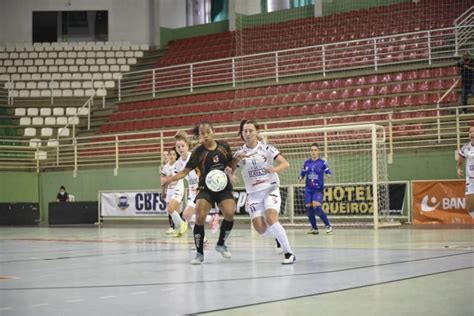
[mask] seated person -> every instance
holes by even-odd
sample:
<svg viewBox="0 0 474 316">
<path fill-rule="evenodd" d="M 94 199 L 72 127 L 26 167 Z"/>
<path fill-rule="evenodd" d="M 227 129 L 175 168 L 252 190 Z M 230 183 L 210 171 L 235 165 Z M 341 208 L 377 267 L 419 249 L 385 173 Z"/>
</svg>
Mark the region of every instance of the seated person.
<svg viewBox="0 0 474 316">
<path fill-rule="evenodd" d="M 61 186 L 59 191 L 57 195 L 57 201 L 60 202 L 69 202 L 69 195 L 66 191 L 64 186 Z"/>
</svg>

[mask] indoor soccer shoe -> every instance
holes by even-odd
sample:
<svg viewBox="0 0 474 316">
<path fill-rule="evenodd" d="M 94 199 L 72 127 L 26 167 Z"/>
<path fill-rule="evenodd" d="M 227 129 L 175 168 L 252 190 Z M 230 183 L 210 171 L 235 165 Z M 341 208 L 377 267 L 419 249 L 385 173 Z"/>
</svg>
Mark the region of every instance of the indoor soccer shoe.
<svg viewBox="0 0 474 316">
<path fill-rule="evenodd" d="M 227 246 L 226 245 L 222 245 L 222 246 L 217 245 L 215 249 L 216 249 L 217 252 L 221 253 L 221 255 L 225 258 L 231 258 L 231 254 L 228 250 Z"/>
<path fill-rule="evenodd" d="M 326 226 L 326 234 L 330 234 L 334 231 L 333 230 L 332 226 Z"/>
<path fill-rule="evenodd" d="M 179 237 L 183 235 L 183 234 L 187 232 L 188 228 L 188 226 L 187 222 L 183 222 L 185 221 L 181 222 L 179 229 L 177 229 L 175 234 L 174 237 Z"/>
<path fill-rule="evenodd" d="M 286 265 L 291 264 L 293 264 L 296 260 L 295 256 L 291 253 L 286 253 L 284 256 L 284 261 L 283 259 L 282 264 Z"/>
<path fill-rule="evenodd" d="M 166 235 L 170 235 L 175 234 L 175 230 L 171 227 L 170 226 L 166 232 Z"/>
<path fill-rule="evenodd" d="M 199 265 L 204 261 L 204 257 L 203 254 L 198 253 L 197 252 L 195 257 L 191 262 L 192 265 Z"/>
<path fill-rule="evenodd" d="M 312 228 L 306 233 L 308 234 L 317 235 L 319 234 L 319 230 L 318 229 L 314 229 Z"/>
</svg>

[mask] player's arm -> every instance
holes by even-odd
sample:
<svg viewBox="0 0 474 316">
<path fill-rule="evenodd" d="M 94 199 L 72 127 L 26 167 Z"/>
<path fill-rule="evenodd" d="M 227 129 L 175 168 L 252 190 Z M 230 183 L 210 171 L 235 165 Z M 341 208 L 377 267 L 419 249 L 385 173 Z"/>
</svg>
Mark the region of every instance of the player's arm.
<svg viewBox="0 0 474 316">
<path fill-rule="evenodd" d="M 276 166 L 270 165 L 265 168 L 269 173 L 279 173 L 283 171 L 289 167 L 289 163 L 280 153 L 274 160 L 277 164 Z"/>
<path fill-rule="evenodd" d="M 299 182 L 300 183 L 304 183 L 304 182 L 306 175 L 306 167 L 305 169 L 306 162 L 305 162 L 302 167 L 298 178 Z"/>
<path fill-rule="evenodd" d="M 463 176 L 463 172 L 462 167 L 463 167 L 463 163 L 465 159 L 462 155 L 459 154 L 458 156 L 457 165 L 457 173 L 458 177 L 462 177 Z"/>
<path fill-rule="evenodd" d="M 330 168 L 326 165 L 325 165 L 326 167 L 323 172 L 324 172 L 324 173 L 326 176 L 331 177 L 333 174 Z"/>
<path fill-rule="evenodd" d="M 183 179 L 186 175 L 190 174 L 189 173 L 192 169 L 186 167 L 182 170 L 174 175 L 170 177 L 168 177 L 162 180 L 162 186 L 167 186 L 169 183 L 177 181 Z"/>
</svg>

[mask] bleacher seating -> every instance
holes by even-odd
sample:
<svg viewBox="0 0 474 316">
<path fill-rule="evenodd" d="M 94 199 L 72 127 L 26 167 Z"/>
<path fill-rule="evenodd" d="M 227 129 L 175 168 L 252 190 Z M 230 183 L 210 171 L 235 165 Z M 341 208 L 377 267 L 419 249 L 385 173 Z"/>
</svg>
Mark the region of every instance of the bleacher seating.
<svg viewBox="0 0 474 316">
<path fill-rule="evenodd" d="M 88 116 L 88 108 L 66 107 L 61 107 L 57 106 L 53 108 L 49 107 L 30 107 L 26 108 L 22 107 L 15 108 L 14 112 L 14 116 L 19 119 L 19 124 L 21 127 L 25 127 L 24 136 L 38 136 L 45 137 L 52 136 L 60 132 L 60 128 L 65 126 L 66 124 L 75 125 L 79 125 L 79 117 L 75 116 Z"/>
<path fill-rule="evenodd" d="M 156 67 L 161 67 L 249 54 L 334 43 L 413 32 L 423 30 L 429 30 L 452 26 L 454 19 L 472 5 L 472 1 L 458 0 L 422 0 L 415 2 L 409 1 L 390 5 L 347 12 L 324 17 L 300 19 L 248 28 L 238 31 L 213 34 L 178 40 L 169 43 L 169 48 L 166 54 L 156 63 Z M 426 52 L 427 43 L 419 33 L 411 36 L 409 45 L 404 44 L 397 44 L 396 37 L 387 42 L 384 38 L 379 39 L 380 53 L 383 59 L 389 59 L 393 61 L 418 58 Z M 346 57 L 351 57 L 352 63 L 364 63 L 363 49 L 350 51 L 341 46 L 341 52 L 336 54 Z M 334 58 L 328 66 L 333 67 L 338 65 L 338 59 Z M 238 37 L 242 45 L 236 48 L 235 37 Z M 431 45 L 438 45 L 441 43 L 435 42 Z M 322 62 L 315 59 L 316 64 Z"/>
<path fill-rule="evenodd" d="M 442 67 L 344 78 L 256 88 L 251 89 L 167 98 L 147 101 L 120 104 L 117 109 L 109 118 L 109 122 L 101 126 L 100 133 L 112 133 L 136 131 L 170 127 L 190 126 L 200 121 L 203 115 L 211 115 L 210 120 L 216 123 L 236 122 L 243 118 L 254 118 L 260 120 L 268 120 L 283 119 L 294 116 L 323 115 L 352 112 L 371 112 L 434 105 L 443 93 L 456 82 L 459 70 L 455 67 Z M 442 101 L 449 104 L 457 102 L 456 90 Z"/>
<path fill-rule="evenodd" d="M 125 42 L 80 42 L 78 43 L 45 43 L 23 44 L 8 44 L 4 47 L 0 47 L 0 78 L 13 81 L 13 83 L 6 83 L 4 88 L 11 88 L 11 96 L 15 98 L 40 97 L 88 97 L 94 95 L 98 89 L 107 89 L 115 87 L 115 80 L 122 79 L 122 73 L 130 71 L 130 66 L 137 63 L 137 58 L 143 57 L 144 51 L 148 49 L 148 45 L 135 45 Z"/>
</svg>

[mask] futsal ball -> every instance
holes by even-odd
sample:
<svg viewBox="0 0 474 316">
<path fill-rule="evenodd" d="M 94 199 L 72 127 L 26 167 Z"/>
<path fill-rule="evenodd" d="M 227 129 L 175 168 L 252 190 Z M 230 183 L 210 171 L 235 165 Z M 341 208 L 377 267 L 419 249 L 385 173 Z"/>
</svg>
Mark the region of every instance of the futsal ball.
<svg viewBox="0 0 474 316">
<path fill-rule="evenodd" d="M 212 169 L 206 176 L 205 181 L 207 186 L 211 191 L 215 192 L 219 192 L 223 190 L 227 185 L 228 181 L 227 175 L 222 171 L 217 169 Z"/>
</svg>

